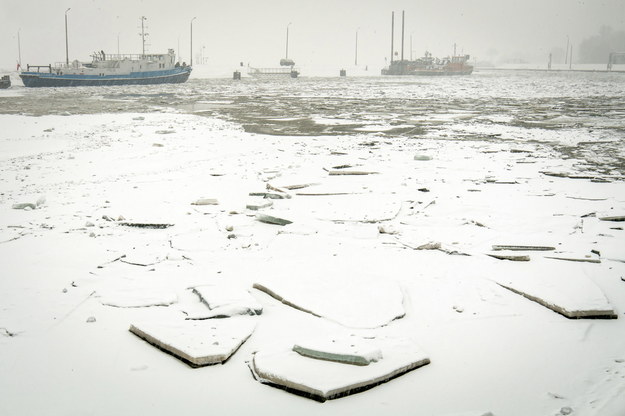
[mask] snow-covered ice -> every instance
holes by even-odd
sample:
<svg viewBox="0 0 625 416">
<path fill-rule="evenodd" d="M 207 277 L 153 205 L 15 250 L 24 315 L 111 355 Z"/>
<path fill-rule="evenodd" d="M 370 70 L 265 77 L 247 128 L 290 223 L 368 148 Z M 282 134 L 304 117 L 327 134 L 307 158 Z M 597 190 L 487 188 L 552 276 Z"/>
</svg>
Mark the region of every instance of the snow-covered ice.
<svg viewBox="0 0 625 416">
<path fill-rule="evenodd" d="M 521 77 L 509 77 L 497 92 L 485 87 L 505 76 L 489 74 L 455 82 L 472 84 L 465 90 L 453 87 L 449 80 L 354 80 L 340 92 L 355 97 L 349 111 L 325 97 L 334 90 L 316 91 L 317 81 L 303 79 L 284 85 L 214 83 L 216 98 L 189 82 L 164 94 L 106 89 L 97 98 L 64 91 L 23 92 L 7 99 L 33 103 L 32 116 L 0 114 L 0 414 L 170 415 L 183 413 L 337 415 L 422 414 L 433 415 L 556 415 L 571 408 L 573 415 L 620 416 L 625 406 L 625 251 L 623 221 L 617 221 L 625 211 L 625 187 L 621 164 L 622 122 L 615 111 L 602 117 L 589 115 L 585 109 L 610 99 L 605 88 L 591 82 L 589 93 L 551 87 L 534 92 L 541 100 L 523 96 Z M 321 404 L 259 383 L 250 372 L 250 366 L 263 382 L 291 385 L 301 379 L 307 392 L 327 399 L 383 382 L 372 389 Z M 85 115 L 64 115 L 68 108 L 40 108 L 58 96 L 81 99 Z M 306 357 L 292 350 L 294 346 L 340 361 L 355 357 L 370 359 L 368 366 Z M 189 99 L 211 103 L 208 111 L 181 112 Z M 192 369 L 164 353 L 160 347 L 198 366 L 227 359 L 224 364 Z M 327 343 L 351 338 L 373 342 L 332 348 Z M 608 319 L 568 319 L 546 305 L 582 318 L 597 312 Z M 291 222 L 280 226 L 256 220 L 258 213 Z M 406 99 L 406 87 L 429 92 L 430 96 Z M 479 110 L 466 91 L 483 90 Z M 544 246 L 552 251 L 512 250 L 511 246 Z M 553 105 L 564 100 L 572 114 L 558 114 Z M 132 326 L 160 348 L 155 348 L 127 330 Z M 366 175 L 329 175 L 329 171 L 374 172 Z M 273 200 L 249 193 L 271 193 L 286 197 Z M 490 255 L 523 256 L 525 261 L 495 258 Z M 242 312 L 263 308 L 259 316 L 238 316 Z M 291 89 L 309 85 L 308 91 L 293 95 Z M 289 101 L 288 111 L 281 112 L 281 98 Z M 440 102 L 455 99 L 453 109 Z M 564 82 L 562 74 L 548 82 Z M 379 98 L 383 87 L 388 101 Z"/>
</svg>

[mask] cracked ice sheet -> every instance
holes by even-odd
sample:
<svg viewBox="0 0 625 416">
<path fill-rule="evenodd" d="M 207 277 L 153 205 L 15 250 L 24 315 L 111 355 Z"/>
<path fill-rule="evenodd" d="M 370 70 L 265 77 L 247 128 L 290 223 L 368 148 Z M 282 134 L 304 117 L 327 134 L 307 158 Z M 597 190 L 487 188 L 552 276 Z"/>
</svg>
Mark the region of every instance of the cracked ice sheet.
<svg viewBox="0 0 625 416">
<path fill-rule="evenodd" d="M 403 304 L 403 293 L 399 284 L 387 276 L 373 276 L 350 270 L 344 270 L 340 267 L 326 268 L 315 270 L 300 268 L 294 272 L 277 273 L 259 278 L 254 282 L 254 287 L 295 308 L 352 328 L 373 328 L 383 326 L 405 315 Z"/>
<path fill-rule="evenodd" d="M 155 306 L 168 306 L 177 302 L 177 295 L 169 291 L 165 291 L 146 288 L 132 288 L 128 289 L 113 290 L 113 289 L 98 291 L 99 300 L 103 305 L 124 308 L 148 307 Z"/>
<path fill-rule="evenodd" d="M 251 336 L 256 324 L 255 318 L 245 317 L 218 320 L 198 321 L 192 321 L 181 319 L 171 319 L 164 321 L 148 321 L 132 324 L 128 330 L 156 347 L 165 351 L 193 367 L 222 363 L 226 361 Z"/>
<path fill-rule="evenodd" d="M 603 317 L 616 317 L 616 312 L 601 289 L 597 286 L 589 276 L 593 268 L 597 269 L 595 264 L 587 264 L 583 265 L 548 259 L 540 259 L 529 262 L 500 262 L 492 266 L 488 273 L 492 279 L 500 285 L 512 291 L 570 318 Z"/>
<path fill-rule="evenodd" d="M 431 362 L 426 353 L 411 340 L 404 338 L 387 337 L 375 339 L 371 344 L 381 351 L 382 359 L 365 366 L 359 366 L 305 357 L 292 350 L 292 346 L 278 347 L 272 350 L 260 351 L 254 354 L 250 367 L 256 376 L 262 383 L 274 385 L 294 391 L 299 394 L 321 401 L 341 397 L 371 388 Z"/>
<path fill-rule="evenodd" d="M 247 290 L 237 287 L 230 286 L 223 284 L 211 284 L 192 287 L 193 292 L 199 297 L 202 304 L 206 305 L 207 309 L 200 312 L 187 312 L 187 319 L 205 319 L 238 315 L 258 315 L 262 314 L 263 308 Z"/>
</svg>

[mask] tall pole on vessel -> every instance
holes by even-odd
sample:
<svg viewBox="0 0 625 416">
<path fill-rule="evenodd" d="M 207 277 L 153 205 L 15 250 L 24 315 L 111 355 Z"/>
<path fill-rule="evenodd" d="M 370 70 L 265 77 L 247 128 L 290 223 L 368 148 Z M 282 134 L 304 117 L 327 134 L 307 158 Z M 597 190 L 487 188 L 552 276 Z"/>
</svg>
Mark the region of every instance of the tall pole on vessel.
<svg viewBox="0 0 625 416">
<path fill-rule="evenodd" d="M 193 22 L 196 18 L 197 17 L 193 17 L 191 20 L 190 25 L 190 64 L 192 67 L 193 63 Z"/>
<path fill-rule="evenodd" d="M 68 38 L 67 19 L 67 15 L 68 11 L 72 8 L 68 8 L 65 12 L 65 30 L 66 56 L 66 65 L 69 66 L 68 49 Z"/>
<path fill-rule="evenodd" d="M 142 55 L 145 55 L 145 38 L 146 34 L 145 32 L 144 21 L 148 19 L 144 16 L 141 16 L 141 28 L 142 46 Z"/>
<path fill-rule="evenodd" d="M 355 66 L 359 65 L 358 64 L 358 35 L 359 27 L 356 32 L 355 43 Z"/>
<path fill-rule="evenodd" d="M 410 37 L 410 58 L 411 62 L 413 60 L 413 56 L 412 54 L 413 50 L 413 46 L 412 39 L 413 32 L 411 32 Z"/>
<path fill-rule="evenodd" d="M 572 67 L 573 53 L 573 45 L 572 43 L 570 47 L 569 62 L 569 71 Z"/>
<path fill-rule="evenodd" d="M 289 27 L 291 24 L 291 22 L 290 21 L 286 28 L 286 46 L 285 59 L 288 59 L 288 54 L 289 36 Z"/>
<path fill-rule="evenodd" d="M 392 13 L 391 36 L 391 56 L 390 60 L 391 64 L 393 63 L 394 49 L 394 10 Z"/>
<path fill-rule="evenodd" d="M 21 68 L 21 48 L 20 35 L 20 31 L 18 28 L 18 67 Z"/>
<path fill-rule="evenodd" d="M 401 59 L 403 62 L 404 58 L 404 31 L 405 11 L 402 11 L 402 28 L 401 47 Z"/>
<path fill-rule="evenodd" d="M 567 35 L 567 43 L 565 55 L 565 64 L 567 64 L 569 51 L 569 35 Z"/>
</svg>

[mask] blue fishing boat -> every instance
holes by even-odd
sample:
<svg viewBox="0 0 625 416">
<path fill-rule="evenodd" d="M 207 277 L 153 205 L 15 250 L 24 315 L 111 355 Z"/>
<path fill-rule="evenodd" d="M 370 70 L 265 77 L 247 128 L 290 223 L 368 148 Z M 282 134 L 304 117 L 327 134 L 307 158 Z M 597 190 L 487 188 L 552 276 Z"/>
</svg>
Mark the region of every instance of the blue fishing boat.
<svg viewBox="0 0 625 416">
<path fill-rule="evenodd" d="M 175 83 L 183 83 L 187 81 L 192 70 L 191 66 L 176 62 L 174 50 L 170 49 L 167 54 L 142 54 L 138 55 L 122 54 L 106 54 L 102 51 L 92 55 L 92 62 L 85 63 L 75 60 L 71 62 L 45 66 L 37 65 L 27 65 L 26 71 L 22 71 L 19 75 L 26 87 L 53 87 L 86 86 L 133 85 Z"/>
</svg>

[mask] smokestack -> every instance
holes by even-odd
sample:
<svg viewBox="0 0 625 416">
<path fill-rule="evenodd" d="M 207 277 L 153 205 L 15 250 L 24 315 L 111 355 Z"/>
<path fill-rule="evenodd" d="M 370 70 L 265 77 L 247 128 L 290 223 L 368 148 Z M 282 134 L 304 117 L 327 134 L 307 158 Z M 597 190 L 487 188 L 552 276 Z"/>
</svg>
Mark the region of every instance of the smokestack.
<svg viewBox="0 0 625 416">
<path fill-rule="evenodd" d="M 401 59 L 403 62 L 404 58 L 404 25 L 405 11 L 402 11 L 402 29 L 401 48 Z"/>
<path fill-rule="evenodd" d="M 391 55 L 390 62 L 393 63 L 394 49 L 394 12 L 392 12 L 392 16 L 391 35 Z"/>
</svg>

